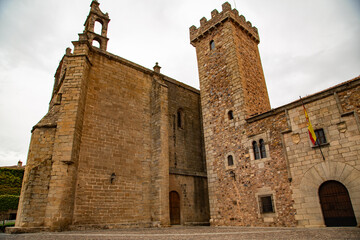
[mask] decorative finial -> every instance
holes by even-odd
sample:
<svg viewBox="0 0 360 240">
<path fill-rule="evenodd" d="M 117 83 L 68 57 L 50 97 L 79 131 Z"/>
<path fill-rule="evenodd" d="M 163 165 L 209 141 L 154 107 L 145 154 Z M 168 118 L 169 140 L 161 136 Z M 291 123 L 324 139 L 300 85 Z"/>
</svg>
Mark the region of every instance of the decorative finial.
<svg viewBox="0 0 360 240">
<path fill-rule="evenodd" d="M 158 62 L 156 62 L 155 66 L 153 68 L 155 72 L 160 73 L 160 69 L 162 68 L 158 65 Z"/>
</svg>

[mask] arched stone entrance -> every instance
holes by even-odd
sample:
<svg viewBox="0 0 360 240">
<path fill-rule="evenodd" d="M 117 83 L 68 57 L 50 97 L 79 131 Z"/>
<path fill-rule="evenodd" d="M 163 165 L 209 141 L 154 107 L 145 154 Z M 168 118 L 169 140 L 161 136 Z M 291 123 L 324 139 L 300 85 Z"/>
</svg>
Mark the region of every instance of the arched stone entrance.
<svg viewBox="0 0 360 240">
<path fill-rule="evenodd" d="M 296 217 L 299 226 L 310 227 L 321 227 L 326 226 L 323 216 L 322 209 L 319 199 L 319 188 L 324 182 L 331 181 L 341 182 L 346 188 L 350 197 L 353 209 L 357 223 L 360 223 L 360 171 L 353 167 L 345 163 L 339 162 L 324 161 L 315 165 L 307 170 L 299 182 L 294 178 L 293 192 L 294 206 L 297 211 Z"/>
<path fill-rule="evenodd" d="M 353 209 L 349 195 L 348 191 L 344 185 L 337 181 L 330 180 L 323 183 L 319 188 L 319 195 L 320 203 L 324 219 L 325 225 L 329 227 L 338 226 L 356 226 L 357 224 Z"/>
<path fill-rule="evenodd" d="M 170 221 L 171 225 L 178 225 L 181 223 L 180 218 L 180 198 L 179 194 L 175 191 L 171 191 L 169 195 L 170 215 Z"/>
</svg>

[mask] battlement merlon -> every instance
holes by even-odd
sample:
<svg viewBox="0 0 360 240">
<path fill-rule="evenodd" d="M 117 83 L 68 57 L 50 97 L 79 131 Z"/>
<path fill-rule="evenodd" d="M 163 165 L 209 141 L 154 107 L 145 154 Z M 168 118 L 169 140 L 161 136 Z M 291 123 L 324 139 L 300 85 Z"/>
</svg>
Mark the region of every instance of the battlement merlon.
<svg viewBox="0 0 360 240">
<path fill-rule="evenodd" d="M 230 4 L 226 1 L 222 6 L 222 12 L 219 13 L 215 8 L 211 13 L 211 19 L 207 20 L 204 16 L 200 21 L 200 27 L 197 29 L 194 25 L 190 27 L 190 41 L 193 46 L 200 39 L 207 34 L 214 30 L 216 27 L 229 20 L 233 22 L 243 31 L 254 40 L 257 44 L 261 42 L 258 34 L 258 30 L 256 27 L 252 26 L 251 22 L 247 21 L 243 15 L 239 15 L 238 10 L 232 9 Z"/>
</svg>

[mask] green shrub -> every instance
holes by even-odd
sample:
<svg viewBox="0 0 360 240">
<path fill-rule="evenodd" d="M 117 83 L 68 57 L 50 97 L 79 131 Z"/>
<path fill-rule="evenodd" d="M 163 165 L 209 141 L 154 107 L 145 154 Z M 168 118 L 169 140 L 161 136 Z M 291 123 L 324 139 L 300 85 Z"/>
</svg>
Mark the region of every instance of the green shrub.
<svg viewBox="0 0 360 240">
<path fill-rule="evenodd" d="M 5 211 L 12 210 L 16 210 L 18 207 L 19 200 L 19 196 L 11 195 L 0 195 L 0 212 Z"/>
<path fill-rule="evenodd" d="M 0 168 L 0 195 L 20 195 L 21 188 L 24 171 L 23 169 L 18 169 Z"/>
</svg>

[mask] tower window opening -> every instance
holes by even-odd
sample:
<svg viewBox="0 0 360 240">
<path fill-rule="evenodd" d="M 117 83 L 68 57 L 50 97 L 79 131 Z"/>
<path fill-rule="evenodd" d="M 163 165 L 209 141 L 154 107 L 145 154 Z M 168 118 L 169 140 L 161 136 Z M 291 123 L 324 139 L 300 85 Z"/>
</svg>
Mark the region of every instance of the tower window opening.
<svg viewBox="0 0 360 240">
<path fill-rule="evenodd" d="M 228 110 L 228 119 L 230 120 L 234 119 L 233 112 L 231 109 L 229 112 Z"/>
<path fill-rule="evenodd" d="M 94 32 L 99 35 L 102 35 L 102 23 L 98 21 L 95 21 L 94 26 Z"/>
<path fill-rule="evenodd" d="M 216 49 L 215 48 L 215 44 L 214 40 L 211 40 L 210 43 L 210 50 Z"/>
<path fill-rule="evenodd" d="M 230 154 L 227 158 L 228 166 L 233 166 L 234 165 L 233 156 L 231 155 Z"/>
<path fill-rule="evenodd" d="M 179 129 L 183 129 L 184 127 L 184 114 L 182 109 L 180 109 L 182 108 L 178 109 L 177 114 L 177 126 Z"/>
<path fill-rule="evenodd" d="M 92 46 L 99 48 L 100 48 L 100 41 L 96 39 L 94 39 L 92 43 Z"/>
</svg>

